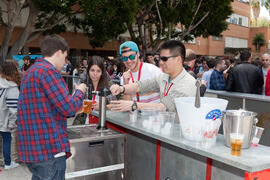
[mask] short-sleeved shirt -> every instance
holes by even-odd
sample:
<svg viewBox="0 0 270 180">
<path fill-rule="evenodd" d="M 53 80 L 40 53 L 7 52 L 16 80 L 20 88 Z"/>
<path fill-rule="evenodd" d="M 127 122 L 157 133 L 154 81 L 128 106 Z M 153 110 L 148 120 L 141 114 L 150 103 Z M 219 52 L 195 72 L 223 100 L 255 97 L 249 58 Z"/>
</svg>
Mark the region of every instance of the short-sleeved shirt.
<svg viewBox="0 0 270 180">
<path fill-rule="evenodd" d="M 152 64 L 147 63 L 143 63 L 141 71 L 141 75 L 140 80 L 141 81 L 148 79 L 154 78 L 155 76 L 159 76 L 162 72 L 159 68 Z M 147 103 L 159 103 L 160 101 L 159 93 L 147 92 L 149 93 L 140 94 L 139 97 L 140 102 Z M 139 71 L 134 73 L 132 71 L 132 77 L 133 75 L 134 82 L 136 82 L 138 81 L 138 77 Z M 123 78 L 121 78 L 121 80 L 120 84 L 123 85 Z M 129 82 L 129 83 L 133 83 L 131 78 Z M 133 100 L 137 100 L 136 96 L 135 98 L 134 96 Z M 129 72 L 131 72 L 130 70 Z"/>
<path fill-rule="evenodd" d="M 175 78 L 172 80 L 169 79 L 169 75 L 164 73 L 162 73 L 154 78 L 141 81 L 137 82 L 139 85 L 140 89 L 140 93 L 155 92 L 159 92 L 160 96 L 160 100 L 166 107 L 168 111 L 176 112 L 175 101 L 174 103 L 174 98 L 180 97 L 184 97 L 195 96 L 196 94 L 196 88 L 195 84 L 196 82 L 195 78 L 190 75 L 184 68 L 181 73 Z M 168 92 L 167 96 L 164 95 Z M 172 82 L 174 84 L 171 86 Z M 165 89 L 165 85 L 166 87 L 166 92 Z"/>
</svg>

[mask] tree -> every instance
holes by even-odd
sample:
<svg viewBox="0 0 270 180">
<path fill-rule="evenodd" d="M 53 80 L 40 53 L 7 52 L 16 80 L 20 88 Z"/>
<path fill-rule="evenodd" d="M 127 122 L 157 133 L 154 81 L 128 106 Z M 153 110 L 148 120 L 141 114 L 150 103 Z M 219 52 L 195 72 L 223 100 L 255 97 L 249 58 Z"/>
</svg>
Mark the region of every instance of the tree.
<svg viewBox="0 0 270 180">
<path fill-rule="evenodd" d="M 135 15 L 134 4 L 135 0 L 118 0 L 116 1 L 102 0 L 89 1 L 83 0 L 10 0 L 2 0 L 3 6 L 0 10 L 0 25 L 5 28 L 4 38 L 3 39 L 0 50 L 0 64 L 6 57 L 10 58 L 21 50 L 26 43 L 30 42 L 42 34 L 47 34 L 65 32 L 68 27 L 72 27 L 73 31 L 76 32 L 80 30 L 86 34 L 90 38 L 90 43 L 94 46 L 102 46 L 107 41 L 118 36 L 121 33 L 126 32 L 126 27 L 123 23 L 130 23 Z M 13 30 L 14 30 L 16 21 L 21 14 L 21 12 L 26 9 L 29 11 L 26 24 L 25 25 L 22 32 L 12 45 L 11 49 L 8 51 Z"/>
<path fill-rule="evenodd" d="M 259 16 L 260 12 L 261 1 L 259 0 L 252 0 L 251 5 L 253 11 L 253 15 L 255 20 L 255 28 L 257 25 L 257 20 Z"/>
<path fill-rule="evenodd" d="M 258 35 L 257 33 L 253 39 L 253 43 L 252 44 L 256 47 L 256 51 L 259 52 L 260 52 L 260 48 L 265 45 L 265 41 L 264 34 L 263 33 L 259 33 Z"/>
<path fill-rule="evenodd" d="M 138 8 L 135 23 L 131 24 L 127 24 L 127 27 L 132 39 L 142 46 L 143 52 L 148 48 L 156 49 L 161 42 L 165 40 L 172 39 L 189 40 L 200 36 L 207 37 L 210 35 L 220 35 L 223 31 L 227 29 L 227 24 L 226 20 L 232 12 L 231 3 L 234 0 L 138 0 Z"/>
</svg>

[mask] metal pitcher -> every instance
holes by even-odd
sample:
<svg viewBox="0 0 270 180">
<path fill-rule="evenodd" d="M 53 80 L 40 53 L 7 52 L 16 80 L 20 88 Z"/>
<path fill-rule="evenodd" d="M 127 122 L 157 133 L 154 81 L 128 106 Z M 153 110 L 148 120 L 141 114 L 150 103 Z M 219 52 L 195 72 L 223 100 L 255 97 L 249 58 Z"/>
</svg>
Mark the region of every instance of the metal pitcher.
<svg viewBox="0 0 270 180">
<path fill-rule="evenodd" d="M 241 110 L 229 110 L 222 112 L 224 113 L 223 120 L 223 130 L 225 142 L 226 147 L 230 147 L 230 133 L 239 133 L 244 134 L 244 138 L 242 146 L 243 150 L 245 148 L 249 148 L 252 138 L 253 131 L 256 124 L 258 120 L 256 117 L 257 113 L 240 109 Z"/>
</svg>

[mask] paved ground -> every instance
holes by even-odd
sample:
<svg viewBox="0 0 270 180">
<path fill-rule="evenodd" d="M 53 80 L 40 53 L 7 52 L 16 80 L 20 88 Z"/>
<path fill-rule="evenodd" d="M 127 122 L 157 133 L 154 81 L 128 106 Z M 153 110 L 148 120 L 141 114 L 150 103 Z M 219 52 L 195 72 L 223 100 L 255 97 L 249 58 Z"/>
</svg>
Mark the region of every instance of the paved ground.
<svg viewBox="0 0 270 180">
<path fill-rule="evenodd" d="M 0 170 L 1 168 L 0 176 L 0 180 L 31 180 L 31 174 L 28 169 L 24 164 L 21 164 L 21 165 L 15 168 L 8 170 L 4 170 L 4 169 L 1 165 Z"/>
</svg>

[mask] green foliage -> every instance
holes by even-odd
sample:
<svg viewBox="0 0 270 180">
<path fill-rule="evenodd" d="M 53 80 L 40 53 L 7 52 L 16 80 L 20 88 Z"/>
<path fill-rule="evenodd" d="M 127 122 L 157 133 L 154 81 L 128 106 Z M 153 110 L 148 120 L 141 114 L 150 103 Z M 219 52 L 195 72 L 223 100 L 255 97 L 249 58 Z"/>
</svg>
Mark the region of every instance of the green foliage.
<svg viewBox="0 0 270 180">
<path fill-rule="evenodd" d="M 95 0 L 90 3 L 87 1 L 81 1 L 81 8 L 83 9 L 85 17 L 82 19 L 75 19 L 81 26 L 84 31 L 90 39 L 91 46 L 101 46 L 107 41 L 111 39 L 116 38 L 119 34 L 124 33 L 127 29 L 126 24 L 131 24 L 133 21 L 135 16 L 135 12 L 137 5 L 137 0 L 119 0 L 115 1 L 105 0 Z"/>
<path fill-rule="evenodd" d="M 253 39 L 253 40 L 252 44 L 256 47 L 256 51 L 259 52 L 261 47 L 265 45 L 265 41 L 264 34 L 262 33 L 259 33 L 258 35 L 257 33 Z"/>
</svg>

